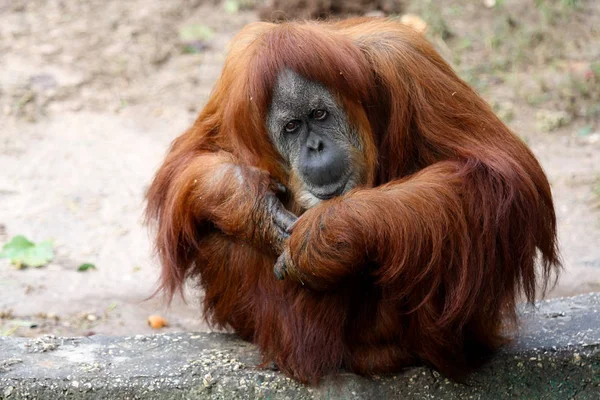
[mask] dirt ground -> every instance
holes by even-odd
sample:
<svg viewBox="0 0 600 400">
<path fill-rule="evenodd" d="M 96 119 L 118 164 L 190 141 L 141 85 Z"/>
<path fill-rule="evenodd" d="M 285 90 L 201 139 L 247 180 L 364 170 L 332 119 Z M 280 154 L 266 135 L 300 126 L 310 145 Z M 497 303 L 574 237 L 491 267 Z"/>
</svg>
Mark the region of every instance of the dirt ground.
<svg viewBox="0 0 600 400">
<path fill-rule="evenodd" d="M 171 140 L 189 126 L 205 102 L 223 64 L 226 44 L 243 25 L 258 19 L 256 10 L 242 7 L 250 2 L 127 0 L 0 0 L 0 245 L 19 233 L 35 241 L 53 239 L 56 258 L 43 268 L 15 269 L 6 259 L 0 259 L 0 335 L 34 336 L 43 333 L 67 335 L 148 333 L 147 315 L 160 314 L 170 322 L 167 330 L 208 330 L 201 318 L 196 295 L 188 296 L 188 304 L 176 299 L 169 309 L 159 298 L 144 300 L 152 293 L 158 274 L 158 265 L 152 254 L 148 231 L 142 223 L 144 193 Z M 435 2 L 407 2 L 407 11 L 418 13 L 430 25 L 429 36 L 442 53 L 531 147 L 548 173 L 555 196 L 565 270 L 551 297 L 600 290 L 600 68 L 600 7 L 593 1 L 553 1 L 554 8 L 536 9 L 533 1 L 468 1 L 443 1 Z M 88 262 L 96 264 L 97 270 L 79 273 L 76 266 Z"/>
</svg>

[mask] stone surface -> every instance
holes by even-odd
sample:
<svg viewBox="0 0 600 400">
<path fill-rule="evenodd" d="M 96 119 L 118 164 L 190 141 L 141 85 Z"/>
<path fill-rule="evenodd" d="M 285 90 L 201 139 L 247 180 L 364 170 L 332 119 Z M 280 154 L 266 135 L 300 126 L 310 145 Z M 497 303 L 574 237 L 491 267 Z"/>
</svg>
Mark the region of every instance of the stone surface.
<svg viewBox="0 0 600 400">
<path fill-rule="evenodd" d="M 58 338 L 49 336 L 34 339 L 0 338 L 0 399 L 80 399 L 183 399 L 187 398 L 216 399 L 389 399 L 393 398 L 406 399 L 502 399 L 507 398 L 530 399 L 600 399 L 600 293 L 541 302 L 536 308 L 523 308 L 522 313 L 522 329 L 514 343 L 503 350 L 484 368 L 470 377 L 467 385 L 455 383 L 424 367 L 412 368 L 401 374 L 369 378 L 343 373 L 328 379 L 317 387 L 304 386 L 274 371 L 259 368 L 260 358 L 255 347 L 228 334 L 212 333 L 188 333 L 125 337 Z"/>
</svg>

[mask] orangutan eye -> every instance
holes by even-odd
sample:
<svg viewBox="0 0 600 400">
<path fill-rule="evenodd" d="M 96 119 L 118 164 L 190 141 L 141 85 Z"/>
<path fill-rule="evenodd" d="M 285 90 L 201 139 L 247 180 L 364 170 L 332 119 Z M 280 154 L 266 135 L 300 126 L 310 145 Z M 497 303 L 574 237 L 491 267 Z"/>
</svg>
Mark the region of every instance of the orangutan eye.
<svg viewBox="0 0 600 400">
<path fill-rule="evenodd" d="M 300 124 L 300 121 L 296 120 L 292 120 L 287 123 L 284 128 L 287 133 L 291 133 L 295 132 L 298 128 Z"/>
<path fill-rule="evenodd" d="M 328 115 L 327 111 L 320 109 L 313 111 L 313 118 L 316 120 L 322 120 L 326 119 Z"/>
</svg>

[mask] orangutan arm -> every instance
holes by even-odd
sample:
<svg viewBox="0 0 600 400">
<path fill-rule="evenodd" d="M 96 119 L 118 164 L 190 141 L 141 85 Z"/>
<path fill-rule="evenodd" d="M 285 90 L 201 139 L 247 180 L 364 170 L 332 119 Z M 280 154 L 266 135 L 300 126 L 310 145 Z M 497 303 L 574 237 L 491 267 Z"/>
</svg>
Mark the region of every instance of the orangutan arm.
<svg viewBox="0 0 600 400">
<path fill-rule="evenodd" d="M 297 218 L 283 207 L 275 193 L 286 190 L 283 186 L 273 181 L 268 173 L 257 168 L 240 164 L 232 154 L 222 151 L 180 152 L 177 143 L 167 160 L 158 172 L 148 192 L 148 218 L 158 222 L 157 240 L 156 244 L 163 268 L 163 281 L 174 289 L 180 286 L 194 261 L 200 239 L 212 229 L 216 228 L 228 235 L 242 239 L 262 251 L 277 255 L 281 253 L 289 230 Z"/>
</svg>

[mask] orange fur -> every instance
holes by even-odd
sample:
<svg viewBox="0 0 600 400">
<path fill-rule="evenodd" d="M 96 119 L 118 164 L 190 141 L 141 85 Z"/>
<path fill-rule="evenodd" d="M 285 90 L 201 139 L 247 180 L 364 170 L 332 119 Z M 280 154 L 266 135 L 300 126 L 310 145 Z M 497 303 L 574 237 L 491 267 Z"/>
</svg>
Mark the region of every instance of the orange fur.
<svg viewBox="0 0 600 400">
<path fill-rule="evenodd" d="M 198 279 L 205 291 L 204 304 L 208 319 L 218 327 L 228 327 L 259 345 L 266 359 L 275 361 L 284 372 L 303 381 L 314 381 L 343 367 L 362 374 L 396 371 L 422 361 L 453 377 L 459 377 L 504 343 L 507 324 L 516 320 L 515 305 L 521 295 L 533 302 L 538 284 L 544 288 L 560 266 L 556 242 L 556 222 L 550 188 L 544 172 L 528 148 L 493 113 L 488 105 L 450 68 L 421 35 L 391 20 L 361 18 L 334 23 L 259 23 L 248 26 L 234 39 L 222 74 L 209 101 L 191 129 L 176 140 L 148 192 L 148 218 L 158 222 L 157 247 L 162 263 L 162 286 L 171 296 L 187 278 Z M 309 79 L 323 83 L 341 99 L 350 119 L 361 131 L 368 184 L 304 212 L 286 243 L 273 244 L 261 225 L 253 204 L 267 189 L 269 176 L 289 184 L 290 177 L 269 139 L 264 123 L 277 73 L 287 67 Z M 290 258 L 290 278 L 277 282 L 272 271 L 277 256 L 285 248 Z M 289 209 L 299 210 L 292 198 Z"/>
</svg>

